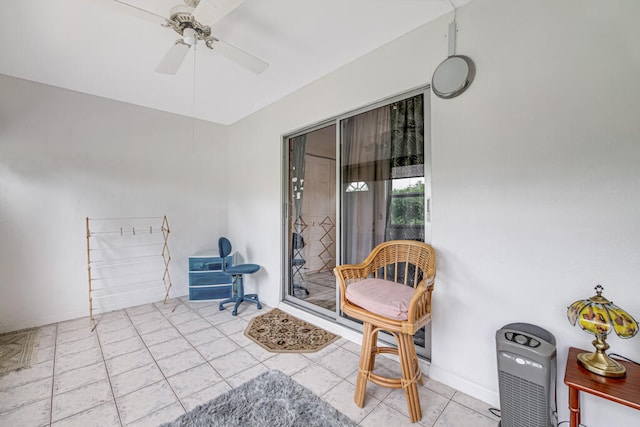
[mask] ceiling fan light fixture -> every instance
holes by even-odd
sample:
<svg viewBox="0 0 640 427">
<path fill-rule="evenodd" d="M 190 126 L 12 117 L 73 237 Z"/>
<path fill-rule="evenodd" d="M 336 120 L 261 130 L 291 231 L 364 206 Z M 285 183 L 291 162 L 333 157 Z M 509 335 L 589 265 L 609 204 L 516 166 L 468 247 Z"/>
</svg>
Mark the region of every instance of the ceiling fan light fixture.
<svg viewBox="0 0 640 427">
<path fill-rule="evenodd" d="M 184 28 L 182 35 L 183 35 L 183 42 L 188 45 L 191 46 L 195 45 L 197 40 L 197 32 L 192 28 Z"/>
</svg>

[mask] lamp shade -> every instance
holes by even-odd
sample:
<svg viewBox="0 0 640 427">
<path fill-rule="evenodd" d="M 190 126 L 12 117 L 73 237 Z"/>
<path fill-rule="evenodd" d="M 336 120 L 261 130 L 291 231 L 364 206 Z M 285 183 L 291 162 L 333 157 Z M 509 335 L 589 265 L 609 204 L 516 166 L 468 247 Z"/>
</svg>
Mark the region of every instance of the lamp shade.
<svg viewBox="0 0 640 427">
<path fill-rule="evenodd" d="M 638 331 L 638 324 L 628 313 L 602 296 L 603 287 L 600 285 L 596 285 L 596 295 L 588 299 L 579 300 L 575 302 L 568 307 L 567 314 L 569 322 L 574 326 L 577 322 L 583 330 L 594 335 L 607 335 L 613 330 L 620 338 L 630 338 L 636 335 Z"/>
</svg>

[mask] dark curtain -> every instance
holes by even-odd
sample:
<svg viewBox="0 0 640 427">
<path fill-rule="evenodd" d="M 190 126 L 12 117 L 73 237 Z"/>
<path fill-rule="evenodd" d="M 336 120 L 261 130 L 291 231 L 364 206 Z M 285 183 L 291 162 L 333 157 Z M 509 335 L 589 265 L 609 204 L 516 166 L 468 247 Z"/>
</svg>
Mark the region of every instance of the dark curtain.
<svg viewBox="0 0 640 427">
<path fill-rule="evenodd" d="M 411 98 L 396 102 L 390 105 L 391 133 L 391 174 L 393 179 L 419 177 L 424 177 L 424 115 L 423 96 L 419 95 Z M 387 207 L 387 223 L 385 235 L 385 241 L 399 239 L 424 241 L 424 227 L 405 227 L 392 224 L 392 197 L 388 197 Z"/>
<path fill-rule="evenodd" d="M 305 161 L 306 141 L 307 135 L 304 134 L 291 139 L 292 151 L 292 168 L 291 172 L 292 182 L 292 191 L 293 203 L 295 211 L 294 222 L 297 223 L 302 215 L 302 206 L 304 186 L 305 170 Z M 299 233 L 303 230 L 293 230 Z"/>
</svg>

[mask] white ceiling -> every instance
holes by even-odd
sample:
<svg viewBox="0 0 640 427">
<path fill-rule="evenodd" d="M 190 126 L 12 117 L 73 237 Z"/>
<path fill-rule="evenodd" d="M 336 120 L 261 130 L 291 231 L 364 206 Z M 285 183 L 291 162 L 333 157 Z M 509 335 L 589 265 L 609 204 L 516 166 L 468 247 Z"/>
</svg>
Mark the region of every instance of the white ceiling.
<svg viewBox="0 0 640 427">
<path fill-rule="evenodd" d="M 449 0 L 246 0 L 213 27 L 213 35 L 266 61 L 271 65 L 263 74 L 255 75 L 199 43 L 195 54 L 191 50 L 177 75 L 164 75 L 153 71 L 178 36 L 174 31 L 123 12 L 112 0 L 22 0 L 4 2 L 0 20 L 0 73 L 103 97 L 229 125 L 328 73 L 425 23 L 452 11 Z M 167 17 L 168 11 L 183 0 L 127 0 Z M 452 0 L 457 7 L 472 0 Z"/>
</svg>

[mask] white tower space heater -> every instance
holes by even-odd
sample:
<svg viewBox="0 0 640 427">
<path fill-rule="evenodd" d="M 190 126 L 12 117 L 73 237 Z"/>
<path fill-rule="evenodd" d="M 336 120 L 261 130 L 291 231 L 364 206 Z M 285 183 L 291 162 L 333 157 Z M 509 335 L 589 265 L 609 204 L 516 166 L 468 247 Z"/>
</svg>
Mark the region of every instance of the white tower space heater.
<svg viewBox="0 0 640 427">
<path fill-rule="evenodd" d="M 513 323 L 504 326 L 496 332 L 497 359 L 499 379 L 499 387 L 501 418 L 500 427 L 545 427 L 556 426 L 555 420 L 556 406 L 555 400 L 556 374 L 556 345 L 554 336 L 547 331 L 537 326 L 525 323 Z"/>
</svg>

